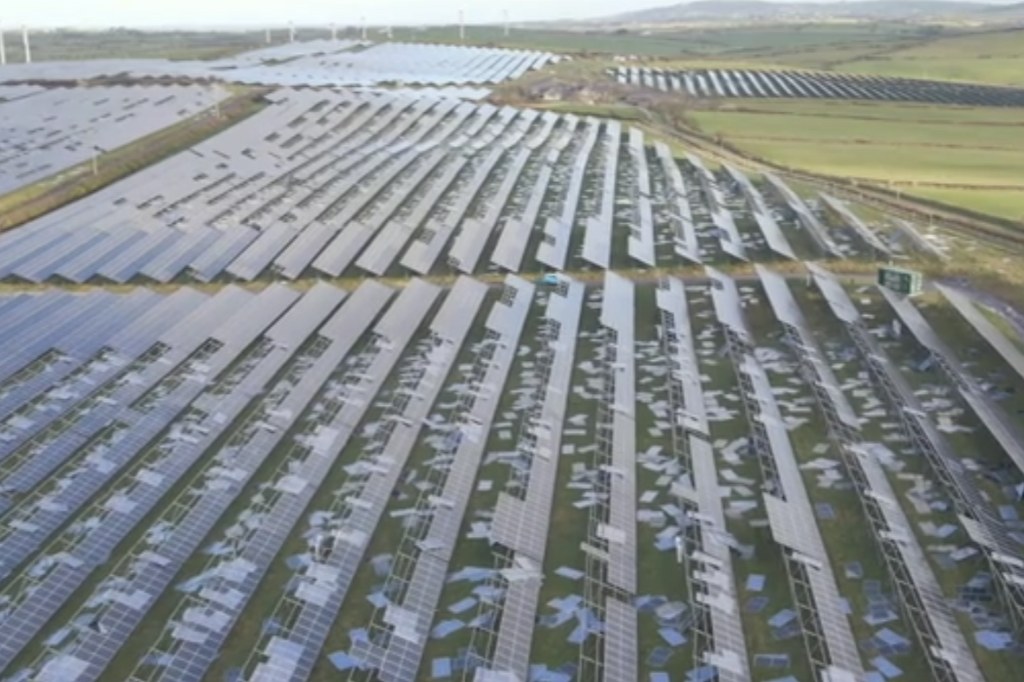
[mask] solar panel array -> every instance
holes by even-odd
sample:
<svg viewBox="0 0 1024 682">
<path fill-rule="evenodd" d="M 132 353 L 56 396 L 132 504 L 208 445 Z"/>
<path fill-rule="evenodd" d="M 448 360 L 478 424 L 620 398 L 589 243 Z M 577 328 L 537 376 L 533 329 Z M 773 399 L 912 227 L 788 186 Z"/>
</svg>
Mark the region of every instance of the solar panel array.
<svg viewBox="0 0 1024 682">
<path fill-rule="evenodd" d="M 867 330 L 847 294 L 829 272 L 814 267 L 813 272 L 816 284 L 824 293 L 831 307 L 844 322 L 868 363 L 869 368 L 916 448 L 925 455 L 934 473 L 951 500 L 964 528 L 985 554 L 993 577 L 1000 586 L 1007 611 L 1014 615 L 1017 622 L 1024 622 L 1024 560 L 1011 537 L 1011 532 L 946 440 L 931 421 L 914 391 Z M 974 400 L 968 402 L 978 413 L 979 420 L 985 425 L 994 424 L 993 434 L 998 442 L 1002 440 L 998 432 L 1006 433 L 1015 428 L 975 385 L 967 389 Z M 889 298 L 900 318 L 913 334 L 923 339 L 939 339 L 928 323 L 908 302 Z M 950 365 L 954 385 L 970 384 L 963 372 Z M 1020 440 L 1016 439 L 1007 451 L 1011 461 L 1018 462 L 1020 458 Z M 948 362 L 952 355 L 938 344 L 931 349 Z"/>
<path fill-rule="evenodd" d="M 426 274 L 449 268 L 468 274 L 484 269 L 570 269 L 585 261 L 603 268 L 613 263 L 612 243 L 619 231 L 628 232 L 630 260 L 644 267 L 657 266 L 656 244 L 665 236 L 674 240 L 676 253 L 691 262 L 716 256 L 699 242 L 691 201 L 681 170 L 666 149 L 656 150 L 661 162 L 649 167 L 643 135 L 634 128 L 624 140 L 617 122 L 471 103 L 445 97 L 408 97 L 376 92 L 342 93 L 303 90 L 274 92 L 266 109 L 192 148 L 0 236 L 0 279 L 33 282 L 109 283 L 232 280 L 354 274 Z M 743 239 L 714 175 L 693 156 L 725 254 L 745 259 Z M 769 241 L 782 254 L 785 237 L 776 230 Z M 768 209 L 758 202 L 753 215 L 763 224 Z M 580 257 L 573 255 L 572 242 L 583 243 Z M 597 194 L 584 190 L 593 181 L 601 186 Z"/>
<path fill-rule="evenodd" d="M 812 674 L 842 682 L 868 676 L 864 641 L 857 642 L 801 466 L 805 464 L 759 341 L 765 320 L 744 311 L 748 289 L 714 266 L 691 288 L 708 293 L 719 325 L 696 330 L 683 281 L 669 278 L 647 291 L 611 269 L 799 258 L 789 239 L 795 228 L 812 236 L 823 256 L 843 256 L 823 217 L 843 223 L 877 255 L 890 253 L 885 241 L 836 198 L 807 203 L 775 175 L 756 179 L 729 165 L 713 171 L 695 154 L 680 162 L 663 142 L 648 148 L 641 130 L 605 120 L 465 101 L 436 90 L 410 93 L 278 89 L 265 109 L 213 138 L 0 238 L 0 279 L 36 283 L 162 282 L 184 287 L 77 293 L 56 289 L 0 295 L 0 632 L 0 673 L 15 679 L 194 681 L 220 676 L 262 682 L 340 677 L 387 682 L 460 674 L 466 681 L 659 679 L 748 680 L 769 659 L 742 593 L 747 550 L 730 531 L 746 520 L 723 500 L 735 486 L 728 446 L 755 456 L 763 489 L 750 493 L 781 556 Z M 755 273 L 805 381 L 815 396 L 920 652 L 936 680 L 981 680 L 977 660 L 891 482 L 786 279 L 758 264 Z M 955 521 L 982 554 L 1001 609 L 1024 623 L 1024 566 L 1011 531 L 865 325 L 847 291 L 826 271 L 812 264 L 811 276 L 897 418 L 956 511 Z M 210 64 L 159 68 L 218 69 L 236 81 L 308 84 L 337 77 L 368 85 L 381 81 L 476 83 L 517 76 L 549 57 L 508 51 L 319 41 L 271 48 Z M 974 415 L 1024 472 L 1018 428 L 909 302 L 886 292 L 888 302 Z M 694 331 L 726 336 L 745 436 L 726 447 L 705 391 L 721 353 Z M 550 566 L 557 511 L 576 489 L 578 568 Z M 94 97 L 120 89 L 0 86 L 0 113 L 66 95 Z M 1013 345 L 958 293 L 942 292 L 1017 371 L 1024 365 Z M 679 567 L 662 595 L 648 595 L 646 526 L 662 529 L 654 545 Z M 578 621 L 562 668 L 542 672 L 537 647 L 566 618 Z M 293 288 L 280 281 L 243 288 L 230 282 L 345 276 L 409 276 L 399 289 L 372 278 L 347 291 L 323 282 Z M 591 267 L 603 270 L 602 286 L 547 272 L 535 286 L 514 272 Z M 471 640 L 453 659 L 431 657 L 453 621 Z M 468 605 L 447 603 L 465 572 L 486 576 Z M 484 469 L 500 459 L 510 472 L 486 509 Z M 495 567 L 467 567 L 460 549 L 477 540 Z M 555 580 L 575 582 L 578 593 L 544 602 Z M 506 271 L 502 284 L 471 279 L 480 270 Z M 684 81 L 652 72 L 649 83 L 667 89 Z M 444 286 L 416 278 L 435 273 L 459 275 Z M 574 393 L 596 413 L 572 414 Z M 492 441 L 511 442 L 512 452 L 495 452 Z M 354 620 L 345 652 L 334 651 Z M 199 292 L 187 283 L 224 282 Z M 671 600 L 671 619 L 656 607 Z"/>
<path fill-rule="evenodd" d="M 775 316 L 782 325 L 815 389 L 815 395 L 828 423 L 830 436 L 842 455 L 846 472 L 852 480 L 899 599 L 898 603 L 911 623 L 932 673 L 938 679 L 963 680 L 983 680 L 977 663 L 967 644 L 924 552 L 910 527 L 910 523 L 880 462 L 865 446 L 861 436 L 859 419 L 840 388 L 784 278 L 767 268 L 757 266 L 759 277 Z"/>
<path fill-rule="evenodd" d="M 369 541 L 380 520 L 417 439 L 419 428 L 441 390 L 444 378 L 452 366 L 486 293 L 486 287 L 475 280 L 460 278 L 446 297 L 430 325 L 429 337 L 402 368 L 402 391 L 398 393 L 385 415 L 385 426 L 357 463 L 354 485 L 349 495 L 338 499 L 329 511 L 331 521 L 315 529 L 319 536 L 334 538 L 334 548 L 328 556 L 309 565 L 298 578 L 297 588 L 278 599 L 272 618 L 286 625 L 279 630 L 265 635 L 245 666 L 251 680 L 302 680 L 308 678 L 365 555 Z"/>
<path fill-rule="evenodd" d="M 4 666 L 96 568 L 106 562 L 110 552 L 173 484 L 210 444 L 235 410 L 241 409 L 296 349 L 276 349 L 274 339 L 312 330 L 306 303 L 294 303 L 298 296 L 284 287 L 273 287 L 258 296 L 231 287 L 211 298 L 186 290 L 157 302 L 147 314 L 104 331 L 114 339 L 135 335 L 134 355 L 120 361 L 103 356 L 103 361 L 121 369 L 105 380 L 92 376 L 91 392 L 66 399 L 85 420 L 117 421 L 141 430 L 114 449 L 80 449 L 62 470 L 69 473 L 82 465 L 92 465 L 74 476 L 86 486 L 89 478 L 110 477 L 133 458 L 153 435 L 167 427 L 169 434 L 155 445 L 147 447 L 121 484 L 82 509 L 89 496 L 69 499 L 70 490 L 58 490 L 43 497 L 47 504 L 27 504 L 48 515 L 80 513 L 78 523 L 55 535 L 56 526 L 40 527 L 36 542 L 51 538 L 39 563 L 47 570 L 26 574 L 5 587 L 5 595 L 19 606 L 2 624 L 18 633 L 4 639 Z M 325 307 L 312 322 L 318 324 L 344 294 L 328 287 L 311 291 L 306 298 Z M 54 444 L 98 432 L 82 420 L 74 428 L 55 435 Z M 219 413 L 209 396 L 222 389 L 232 396 Z M 206 387 L 233 361 L 237 368 L 219 382 Z M 75 296 L 77 304 L 89 303 L 93 296 Z M 248 351 L 245 347 L 262 335 L 259 343 Z M 45 295 L 29 302 L 35 305 L 43 303 Z M 277 324 L 270 324 L 293 304 Z M 38 601 L 30 595 L 47 596 Z M 6 541 L 18 541 L 12 534 Z"/>
<path fill-rule="evenodd" d="M 217 136 L 0 237 L 0 278 L 14 281 L 100 283 L 242 280 L 359 274 L 426 274 L 451 268 L 469 274 L 486 269 L 523 270 L 619 266 L 620 260 L 645 267 L 722 259 L 795 258 L 783 220 L 813 234 L 827 256 L 839 253 L 817 215 L 776 177 L 765 177 L 775 208 L 745 174 L 731 167 L 714 173 L 694 154 L 681 167 L 663 143 L 648 149 L 638 128 L 624 136 L 618 122 L 466 102 L 432 92 L 409 96 L 380 91 L 348 92 L 279 90 L 267 96 L 272 105 Z M 889 251 L 838 199 L 824 203 L 863 236 L 875 255 Z M 626 255 L 613 254 L 612 243 L 625 232 Z"/>
<path fill-rule="evenodd" d="M 29 89 L 18 86 L 0 90 L 0 196 L 88 161 L 95 155 L 113 150 L 205 111 L 212 111 L 217 103 L 227 98 L 229 93 L 219 86 L 153 86 Z"/>
<path fill-rule="evenodd" d="M 948 105 L 1000 106 L 1024 106 L 1024 90 L 1018 88 L 843 73 L 787 70 L 713 69 L 670 70 L 640 67 L 618 67 L 613 76 L 621 83 L 680 93 L 695 97 L 801 98 L 933 103 Z"/>
<path fill-rule="evenodd" d="M 218 655 L 229 634 L 231 625 L 236 622 L 297 522 L 370 406 L 370 397 L 377 394 L 440 290 L 421 280 L 415 280 L 403 290 L 373 328 L 372 337 L 362 350 L 331 378 L 339 384 L 322 392 L 309 409 L 307 438 L 294 444 L 277 470 L 265 479 L 267 489 L 236 515 L 239 526 L 249 525 L 245 534 L 225 532 L 224 542 L 231 542 L 232 551 L 213 558 L 193 577 L 200 580 L 212 574 L 217 577 L 205 581 L 201 592 L 180 599 L 164 635 L 149 653 L 160 658 L 159 670 L 154 670 L 148 656 L 137 663 L 135 677 L 150 680 L 159 679 L 200 680 Z M 247 521 L 262 517 L 268 520 L 257 526 Z M 203 622 L 194 622 L 197 612 L 202 613 Z M 237 571 L 240 564 L 248 570 Z M 331 572 L 321 571 L 320 578 Z"/>
<path fill-rule="evenodd" d="M 382 84 L 438 85 L 493 84 L 517 78 L 558 58 L 546 52 L 480 47 L 389 42 L 379 43 L 345 40 L 315 40 L 282 44 L 216 60 L 115 59 L 9 64 L 0 71 L 0 82 L 13 83 L 24 82 L 89 80 L 107 77 L 216 79 L 228 82 L 288 87 L 308 86 L 313 87 L 362 86 Z"/>
<path fill-rule="evenodd" d="M 132 682 L 209 679 L 229 649 L 247 680 L 303 680 L 318 677 L 347 604 L 364 601 L 359 575 L 369 569 L 371 544 L 391 509 L 417 521 L 406 523 L 363 636 L 351 638 L 352 679 L 421 680 L 436 626 L 444 619 L 460 536 L 472 508 L 500 401 L 527 345 L 537 380 L 514 441 L 518 484 L 497 492 L 486 538 L 497 559 L 487 583 L 497 596 L 479 600 L 471 665 L 464 667 L 466 679 L 526 679 L 535 673 L 537 639 L 549 636 L 542 612 L 553 518 L 565 492 L 556 483 L 567 452 L 564 446 L 581 338 L 601 352 L 589 382 L 597 393 L 593 504 L 579 532 L 582 601 L 597 623 L 578 645 L 580 670 L 604 680 L 636 680 L 649 663 L 641 598 L 647 589 L 640 532 L 642 442 L 660 442 L 681 467 L 665 489 L 687 520 L 674 540 L 693 618 L 684 631 L 693 643 L 692 664 L 725 680 L 750 679 L 757 658 L 744 624 L 736 541 L 720 484 L 722 462 L 705 405 L 704 348 L 698 358 L 686 285 L 667 278 L 653 291 L 654 311 L 645 319 L 634 283 L 609 271 L 598 296 L 587 298 L 584 284 L 560 276 L 545 284 L 545 307 L 534 306 L 535 286 L 513 275 L 497 287 L 463 276 L 446 288 L 413 278 L 398 291 L 371 280 L 349 292 L 322 282 L 303 292 L 278 283 L 254 292 L 230 285 L 217 290 L 18 293 L 0 297 L 0 342 L 19 351 L 0 359 L 0 670 L 16 679 L 107 680 L 116 666 Z M 855 641 L 796 450 L 764 360 L 737 280 L 709 267 L 705 286 L 730 344 L 753 450 L 763 470 L 765 522 L 784 557 L 812 669 L 825 679 L 857 679 L 867 666 Z M 785 278 L 758 265 L 758 278 L 821 406 L 920 651 L 938 679 L 981 680 L 978 665 L 885 469 L 860 433 L 861 419 L 846 400 Z M 925 454 L 1003 596 L 1023 582 L 1010 532 L 935 431 L 916 417 L 921 402 L 893 376 L 894 390 L 923 435 L 915 448 Z M 660 340 L 672 435 L 646 436 L 636 423 L 652 373 L 637 324 Z M 851 335 L 864 325 L 855 303 L 827 270 L 811 266 L 816 287 Z M 287 580 L 266 580 L 298 537 L 311 548 Z M 902 320 L 926 346 L 935 333 L 893 299 Z M 413 465 L 426 472 L 411 502 L 395 497 Z M 258 610 L 274 627 L 244 632 L 237 625 Z M 325 490 L 325 480 L 343 469 L 345 483 L 335 492 Z M 880 347 L 864 345 L 883 367 L 894 367 Z M 523 337 L 538 314 L 535 338 Z"/>
</svg>

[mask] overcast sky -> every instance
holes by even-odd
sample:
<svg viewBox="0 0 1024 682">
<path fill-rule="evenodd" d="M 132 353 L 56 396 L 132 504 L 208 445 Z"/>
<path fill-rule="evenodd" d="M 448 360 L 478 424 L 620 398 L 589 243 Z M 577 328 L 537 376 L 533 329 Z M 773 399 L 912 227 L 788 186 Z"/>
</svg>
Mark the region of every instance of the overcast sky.
<svg viewBox="0 0 1024 682">
<path fill-rule="evenodd" d="M 459 9 L 464 9 L 467 23 L 499 23 L 504 9 L 508 7 L 512 22 L 523 21 L 598 17 L 655 6 L 674 4 L 672 0 L 651 0 L 626 3 L 621 0 L 192 0 L 0 0 L 0 24 L 11 28 L 26 24 L 33 26 L 82 26 L 97 27 L 120 26 L 285 26 L 290 21 L 300 24 L 358 24 L 363 15 L 372 24 L 390 24 L 403 25 L 456 23 Z"/>
<path fill-rule="evenodd" d="M 112 26 L 219 25 L 285 25 L 290 21 L 300 24 L 357 24 L 363 15 L 372 24 L 389 24 L 456 23 L 460 7 L 464 9 L 467 23 L 495 23 L 501 21 L 503 8 L 509 8 L 511 21 L 521 21 L 600 16 L 625 11 L 629 7 L 619 0 L 199 0 L 0 0 L 0 23 L 9 27 L 24 24 L 36 26 Z M 634 9 L 672 3 L 652 1 L 632 4 Z"/>
</svg>

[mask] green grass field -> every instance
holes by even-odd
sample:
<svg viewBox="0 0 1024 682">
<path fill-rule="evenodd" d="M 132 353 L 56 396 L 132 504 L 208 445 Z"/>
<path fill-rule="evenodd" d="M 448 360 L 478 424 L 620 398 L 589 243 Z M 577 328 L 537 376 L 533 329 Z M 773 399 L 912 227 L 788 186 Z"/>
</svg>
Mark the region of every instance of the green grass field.
<svg viewBox="0 0 1024 682">
<path fill-rule="evenodd" d="M 1011 85 L 1024 85 L 1024 29 L 974 33 L 940 38 L 886 53 L 850 60 L 839 66 L 839 70 L 884 75 L 974 81 Z"/>
<path fill-rule="evenodd" d="M 742 106 L 739 110 L 695 111 L 690 114 L 704 132 L 719 137 L 758 157 L 790 167 L 897 187 L 905 192 L 982 213 L 1017 220 L 1024 212 L 1024 136 L 1018 134 L 1024 119 L 1022 111 L 961 108 L 933 108 L 915 105 L 770 101 Z"/>
<path fill-rule="evenodd" d="M 803 55 L 844 49 L 843 55 L 862 55 L 890 45 L 893 39 L 908 44 L 922 36 L 920 27 L 893 27 L 877 24 L 809 24 L 796 27 L 786 26 L 758 26 L 727 28 L 687 27 L 670 27 L 654 30 L 638 28 L 611 30 L 560 30 L 536 28 L 512 28 L 508 37 L 500 26 L 468 26 L 466 32 L 466 42 L 472 44 L 497 45 L 516 48 L 553 50 L 564 53 L 633 55 L 650 58 L 683 58 L 698 59 L 748 55 Z M 459 43 L 459 33 L 456 25 L 422 28 L 398 28 L 393 31 L 394 40 Z"/>
<path fill-rule="evenodd" d="M 942 203 L 966 208 L 981 213 L 987 213 L 1014 219 L 1018 221 L 1024 221 L 1024 191 L 1013 192 L 996 190 L 963 189 L 939 189 L 917 188 L 910 191 L 909 194 Z"/>
</svg>

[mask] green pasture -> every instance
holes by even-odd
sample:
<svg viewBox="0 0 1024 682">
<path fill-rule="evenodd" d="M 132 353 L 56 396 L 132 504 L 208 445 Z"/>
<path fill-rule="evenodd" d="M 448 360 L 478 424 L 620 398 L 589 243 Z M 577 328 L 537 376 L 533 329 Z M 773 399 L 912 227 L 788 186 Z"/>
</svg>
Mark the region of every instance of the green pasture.
<svg viewBox="0 0 1024 682">
<path fill-rule="evenodd" d="M 907 193 L 994 216 L 1018 219 L 1024 211 L 1024 136 L 1016 134 L 1017 122 L 1024 122 L 1024 114 L 1018 110 L 997 110 L 964 108 L 942 109 L 917 106 L 795 102 L 789 105 L 768 101 L 740 111 L 691 111 L 690 116 L 705 133 L 716 136 L 758 157 L 788 167 L 897 187 Z"/>
<path fill-rule="evenodd" d="M 842 64 L 838 70 L 892 76 L 900 76 L 985 82 L 1008 85 L 1024 85 L 1024 29 L 988 32 L 975 32 L 945 37 L 885 53 L 878 54 Z"/>
</svg>

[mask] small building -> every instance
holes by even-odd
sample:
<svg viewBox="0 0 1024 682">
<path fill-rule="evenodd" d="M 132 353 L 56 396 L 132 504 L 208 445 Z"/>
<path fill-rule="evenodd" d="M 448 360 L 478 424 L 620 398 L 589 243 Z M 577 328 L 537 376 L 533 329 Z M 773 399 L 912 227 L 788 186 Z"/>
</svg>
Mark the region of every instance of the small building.
<svg viewBox="0 0 1024 682">
<path fill-rule="evenodd" d="M 922 289 L 923 277 L 920 272 L 896 267 L 881 267 L 878 271 L 877 282 L 879 285 L 905 295 L 911 295 L 919 293 Z"/>
</svg>

